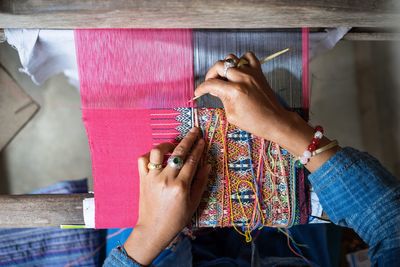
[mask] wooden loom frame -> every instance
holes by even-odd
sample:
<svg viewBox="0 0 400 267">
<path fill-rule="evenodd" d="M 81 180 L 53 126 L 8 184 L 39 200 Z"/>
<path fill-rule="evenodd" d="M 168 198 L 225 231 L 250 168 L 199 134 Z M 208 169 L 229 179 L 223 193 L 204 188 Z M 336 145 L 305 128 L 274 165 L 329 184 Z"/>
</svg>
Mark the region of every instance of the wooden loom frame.
<svg viewBox="0 0 400 267">
<path fill-rule="evenodd" d="M 400 26 L 400 7 L 397 0 L 376 1 L 372 0 L 354 0 L 352 4 L 345 0 L 240 0 L 236 1 L 222 0 L 218 1 L 210 0 L 203 1 L 193 0 L 150 0 L 144 1 L 114 0 L 3 0 L 0 4 L 0 28 L 39 28 L 62 29 L 87 28 L 248 28 L 289 28 L 310 27 L 316 30 L 321 28 L 342 26 L 357 27 L 347 34 L 343 39 L 352 40 L 400 40 L 400 35 L 396 27 Z M 70 195 L 0 195 L 0 227 L 31 227 L 58 226 L 62 224 L 84 224 L 82 203 L 83 199 L 93 197 L 93 194 L 72 194 Z"/>
</svg>

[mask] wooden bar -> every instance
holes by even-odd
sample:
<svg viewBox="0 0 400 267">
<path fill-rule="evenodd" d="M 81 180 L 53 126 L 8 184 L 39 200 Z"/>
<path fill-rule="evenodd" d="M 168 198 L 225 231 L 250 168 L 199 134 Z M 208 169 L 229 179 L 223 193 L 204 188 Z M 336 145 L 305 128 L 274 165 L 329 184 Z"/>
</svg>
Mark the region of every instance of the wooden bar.
<svg viewBox="0 0 400 267">
<path fill-rule="evenodd" d="M 93 194 L 79 194 L 61 195 L 53 194 L 49 195 L 44 194 L 40 195 L 0 195 L 0 228 L 34 227 L 59 226 L 62 224 L 84 224 L 83 213 L 83 199 L 93 197 Z"/>
<path fill-rule="evenodd" d="M 400 33 L 388 32 L 348 32 L 343 38 L 343 40 L 354 41 L 400 41 Z"/>
<path fill-rule="evenodd" d="M 202 1 L 192 0 L 155 0 L 137 1 L 123 0 L 119 1 L 111 0 L 5 0 L 0 2 L 0 28 L 97 28 L 118 27 L 127 28 L 253 28 L 304 27 L 336 27 L 341 26 L 364 27 L 398 27 L 400 20 L 398 0 L 356 0 L 352 1 L 342 0 L 241 0 L 234 1 L 228 0 L 206 0 Z"/>
</svg>

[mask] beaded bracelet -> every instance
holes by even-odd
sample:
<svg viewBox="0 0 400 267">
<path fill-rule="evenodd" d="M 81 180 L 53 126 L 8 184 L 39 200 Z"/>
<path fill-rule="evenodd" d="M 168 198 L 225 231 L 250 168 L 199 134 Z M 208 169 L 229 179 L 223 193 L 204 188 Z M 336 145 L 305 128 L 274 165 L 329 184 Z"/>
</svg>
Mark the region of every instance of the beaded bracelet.
<svg viewBox="0 0 400 267">
<path fill-rule="evenodd" d="M 329 144 L 328 144 L 325 146 L 318 149 L 313 152 L 312 153 L 312 157 L 320 154 L 328 150 L 337 146 L 338 146 L 338 141 L 336 140 L 331 141 Z"/>
<path fill-rule="evenodd" d="M 316 126 L 314 129 L 315 132 L 312 140 L 310 144 L 300 157 L 298 157 L 297 161 L 300 166 L 306 165 L 309 161 L 313 154 L 312 154 L 317 148 L 323 136 L 324 131 L 322 126 Z"/>
</svg>

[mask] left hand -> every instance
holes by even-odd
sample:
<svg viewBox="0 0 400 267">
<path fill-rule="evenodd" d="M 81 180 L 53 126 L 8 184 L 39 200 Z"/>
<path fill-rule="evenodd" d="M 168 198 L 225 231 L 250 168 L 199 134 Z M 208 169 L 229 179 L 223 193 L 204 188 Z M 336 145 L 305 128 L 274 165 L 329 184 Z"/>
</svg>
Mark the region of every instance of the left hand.
<svg viewBox="0 0 400 267">
<path fill-rule="evenodd" d="M 207 183 L 207 180 L 211 167 L 210 165 L 202 166 L 198 166 L 204 151 L 205 144 L 203 139 L 200 136 L 200 130 L 194 127 L 181 142 L 175 147 L 169 143 L 163 143 L 151 150 L 151 152 L 139 158 L 138 162 L 139 166 L 140 182 L 139 215 L 138 220 L 133 232 L 124 245 L 124 247 L 129 255 L 138 262 L 143 265 L 149 265 L 152 261 L 173 239 L 190 221 L 199 204 Z M 183 168 L 179 170 L 168 165 L 164 169 L 156 170 L 149 170 L 147 166 L 151 162 L 157 164 L 161 164 L 164 159 L 164 155 L 171 152 L 173 156 L 178 156 L 184 160 Z"/>
</svg>

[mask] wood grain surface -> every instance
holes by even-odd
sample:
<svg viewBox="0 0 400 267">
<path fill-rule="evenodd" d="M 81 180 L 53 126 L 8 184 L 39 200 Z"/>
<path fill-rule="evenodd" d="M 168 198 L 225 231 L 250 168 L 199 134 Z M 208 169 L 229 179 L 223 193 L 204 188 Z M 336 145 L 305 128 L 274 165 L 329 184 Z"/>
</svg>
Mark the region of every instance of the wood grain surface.
<svg viewBox="0 0 400 267">
<path fill-rule="evenodd" d="M 62 224 L 84 224 L 83 213 L 83 199 L 93 197 L 93 194 L 78 194 L 62 195 L 52 194 L 50 195 L 0 195 L 0 228 L 9 227 L 34 227 L 55 226 L 59 226 Z"/>
<path fill-rule="evenodd" d="M 0 2 L 0 28 L 96 28 L 111 27 L 134 28 L 255 28 L 288 27 L 335 27 L 339 26 L 368 27 L 398 27 L 400 19 L 398 1 L 394 0 L 302 0 L 234 0 L 207 0 L 203 1 L 193 0 L 148 0 L 144 1 L 116 0 L 4 0 Z"/>
</svg>

